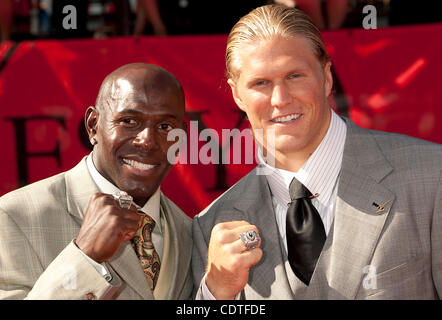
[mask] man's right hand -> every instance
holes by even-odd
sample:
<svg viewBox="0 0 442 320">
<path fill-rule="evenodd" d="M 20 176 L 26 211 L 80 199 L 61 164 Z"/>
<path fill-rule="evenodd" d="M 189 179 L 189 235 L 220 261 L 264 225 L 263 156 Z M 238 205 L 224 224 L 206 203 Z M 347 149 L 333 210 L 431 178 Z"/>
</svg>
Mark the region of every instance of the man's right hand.
<svg viewBox="0 0 442 320">
<path fill-rule="evenodd" d="M 249 272 L 250 267 L 258 263 L 262 256 L 262 250 L 259 248 L 261 244 L 261 239 L 255 249 L 247 250 L 245 245 L 240 238 L 240 234 L 249 230 L 254 230 L 259 234 L 256 226 L 252 225 L 245 221 L 234 221 L 230 222 L 220 223 L 214 226 L 212 230 L 208 251 L 208 260 L 206 276 L 206 284 L 208 289 L 216 299 L 229 300 L 233 300 L 238 293 L 244 288 L 248 280 Z"/>
<path fill-rule="evenodd" d="M 120 207 L 117 200 L 113 199 L 113 195 L 97 193 L 90 198 L 90 200 L 78 235 L 75 241 L 76 245 L 88 256 L 96 262 L 101 263 L 110 259 L 119 248 L 122 243 L 133 238 L 144 216 L 137 213 L 136 207 L 132 204 L 128 210 Z"/>
</svg>

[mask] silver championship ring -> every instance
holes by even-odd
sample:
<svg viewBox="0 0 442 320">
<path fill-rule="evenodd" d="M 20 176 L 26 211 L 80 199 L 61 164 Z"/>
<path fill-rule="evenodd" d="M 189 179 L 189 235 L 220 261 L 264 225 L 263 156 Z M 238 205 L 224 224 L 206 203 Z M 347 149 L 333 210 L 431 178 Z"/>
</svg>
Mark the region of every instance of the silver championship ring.
<svg viewBox="0 0 442 320">
<path fill-rule="evenodd" d="M 259 238 L 260 240 L 258 233 L 254 230 L 249 230 L 240 234 L 240 238 L 243 243 L 245 244 L 246 248 L 246 250 L 251 250 L 255 248 L 259 242 Z"/>
<path fill-rule="evenodd" d="M 133 198 L 125 192 L 123 191 L 119 191 L 113 195 L 114 199 L 118 201 L 120 207 L 125 209 L 129 209 L 132 203 Z"/>
</svg>

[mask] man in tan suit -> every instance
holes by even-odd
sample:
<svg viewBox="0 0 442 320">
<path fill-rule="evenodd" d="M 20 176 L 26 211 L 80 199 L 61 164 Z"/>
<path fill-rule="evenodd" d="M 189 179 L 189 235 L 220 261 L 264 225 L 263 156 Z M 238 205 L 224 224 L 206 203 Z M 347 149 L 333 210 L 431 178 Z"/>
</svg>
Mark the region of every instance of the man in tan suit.
<svg viewBox="0 0 442 320">
<path fill-rule="evenodd" d="M 92 153 L 81 160 L 77 166 L 70 170 L 9 193 L 0 198 L 0 299 L 189 299 L 192 289 L 192 279 L 190 269 L 190 259 L 192 246 L 190 225 L 191 221 L 174 203 L 161 193 L 159 186 L 172 167 L 166 156 L 171 142 L 167 141 L 167 133 L 174 128 L 185 128 L 184 115 L 184 94 L 181 86 L 175 77 L 165 70 L 153 65 L 137 63 L 123 66 L 106 77 L 100 88 L 95 107 L 88 107 L 85 116 L 85 123 L 93 149 Z"/>
<path fill-rule="evenodd" d="M 266 138 L 274 131 L 274 148 L 264 140 L 259 141 L 266 156 L 260 155 L 259 166 L 243 178 L 195 218 L 193 222 L 194 251 L 192 262 L 198 299 L 439 299 L 442 294 L 442 146 L 402 135 L 362 129 L 348 119 L 339 117 L 329 106 L 332 87 L 331 64 L 319 31 L 302 11 L 278 5 L 259 7 L 243 17 L 233 28 L 227 42 L 226 65 L 234 100 L 247 115 L 255 135 L 260 130 Z M 275 158 L 274 165 L 267 160 Z"/>
</svg>

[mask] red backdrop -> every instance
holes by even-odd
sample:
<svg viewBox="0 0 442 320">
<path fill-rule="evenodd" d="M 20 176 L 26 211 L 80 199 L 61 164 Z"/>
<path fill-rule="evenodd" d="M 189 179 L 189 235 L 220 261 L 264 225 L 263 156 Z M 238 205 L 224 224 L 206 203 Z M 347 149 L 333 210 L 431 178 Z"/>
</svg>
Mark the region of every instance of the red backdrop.
<svg viewBox="0 0 442 320">
<path fill-rule="evenodd" d="M 0 119 L 3 151 L 1 160 L 0 195 L 12 190 L 26 182 L 32 182 L 71 168 L 88 152 L 88 142 L 81 139 L 83 115 L 87 107 L 93 104 L 101 82 L 106 75 L 123 64 L 134 62 L 147 62 L 162 66 L 177 76 L 185 89 L 188 120 L 199 120 L 199 129 L 213 128 L 221 135 L 221 129 L 246 128 L 248 124 L 235 105 L 224 77 L 224 59 L 226 36 L 182 36 L 159 38 L 149 37 L 100 40 L 33 41 L 20 43 L 17 47 L 9 43 L 0 46 Z M 333 63 L 340 89 L 346 96 L 339 95 L 337 100 L 343 108 L 347 106 L 350 117 L 363 127 L 407 134 L 442 144 L 442 132 L 437 123 L 442 121 L 442 83 L 439 79 L 442 69 L 440 57 L 442 50 L 442 23 L 424 26 L 402 27 L 374 30 L 345 30 L 323 33 Z M 220 165 L 184 164 L 175 166 L 161 187 L 191 218 L 250 170 L 254 165 Z"/>
</svg>

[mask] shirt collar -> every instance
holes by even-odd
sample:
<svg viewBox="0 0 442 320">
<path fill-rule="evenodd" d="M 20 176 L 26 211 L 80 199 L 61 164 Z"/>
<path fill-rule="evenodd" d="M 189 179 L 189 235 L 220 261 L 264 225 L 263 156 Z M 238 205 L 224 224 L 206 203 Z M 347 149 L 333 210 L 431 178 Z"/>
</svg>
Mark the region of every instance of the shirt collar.
<svg viewBox="0 0 442 320">
<path fill-rule="evenodd" d="M 87 157 L 87 166 L 90 174 L 93 180 L 97 186 L 100 192 L 108 194 L 114 194 L 120 191 L 116 186 L 101 175 L 96 168 L 93 162 L 92 157 L 92 151 Z M 155 192 L 144 205 L 141 209 L 144 213 L 148 214 L 155 222 L 157 226 L 161 229 L 160 216 L 160 187 Z"/>
<path fill-rule="evenodd" d="M 280 204 L 287 205 L 290 201 L 289 186 L 294 176 L 299 181 L 313 194 L 318 194 L 317 198 L 323 205 L 327 206 L 338 178 L 341 167 L 344 147 L 346 134 L 346 126 L 344 121 L 331 109 L 331 119 L 329 127 L 325 136 L 320 144 L 298 172 L 293 172 L 269 166 L 265 161 L 261 150 L 258 150 L 258 159 L 261 165 L 269 169 L 270 174 L 266 176 L 273 195 Z"/>
</svg>

